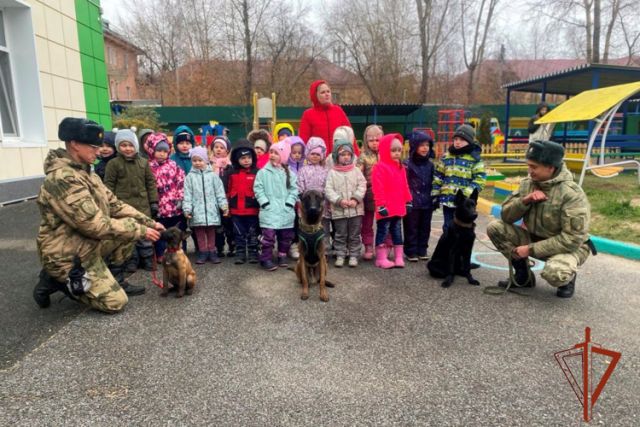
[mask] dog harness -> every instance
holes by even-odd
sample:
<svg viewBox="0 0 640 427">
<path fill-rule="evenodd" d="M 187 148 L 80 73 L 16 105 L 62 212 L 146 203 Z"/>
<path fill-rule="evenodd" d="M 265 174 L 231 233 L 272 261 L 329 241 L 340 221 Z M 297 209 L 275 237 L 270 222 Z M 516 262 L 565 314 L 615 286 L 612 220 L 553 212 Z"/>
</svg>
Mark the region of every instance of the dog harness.
<svg viewBox="0 0 640 427">
<path fill-rule="evenodd" d="M 299 240 L 303 244 L 305 249 L 304 254 L 304 258 L 308 266 L 316 266 L 320 260 L 318 252 L 318 248 L 320 243 L 324 237 L 325 234 L 321 224 L 311 225 L 300 223 L 298 233 Z"/>
</svg>

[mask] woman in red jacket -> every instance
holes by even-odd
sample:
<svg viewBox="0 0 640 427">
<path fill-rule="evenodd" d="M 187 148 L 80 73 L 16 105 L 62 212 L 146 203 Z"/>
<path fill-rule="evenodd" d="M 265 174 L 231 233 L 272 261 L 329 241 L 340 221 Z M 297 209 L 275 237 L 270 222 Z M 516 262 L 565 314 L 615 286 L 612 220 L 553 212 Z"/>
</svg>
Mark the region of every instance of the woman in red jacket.
<svg viewBox="0 0 640 427">
<path fill-rule="evenodd" d="M 327 153 L 331 153 L 333 146 L 333 136 L 335 129 L 341 126 L 352 126 L 341 106 L 332 104 L 331 90 L 328 84 L 323 80 L 317 80 L 312 83 L 309 90 L 310 98 L 314 106 L 305 110 L 302 116 L 299 129 L 299 135 L 302 139 L 306 143 L 310 137 L 321 137 L 327 146 Z M 360 154 L 356 144 L 353 140 L 355 155 Z"/>
</svg>

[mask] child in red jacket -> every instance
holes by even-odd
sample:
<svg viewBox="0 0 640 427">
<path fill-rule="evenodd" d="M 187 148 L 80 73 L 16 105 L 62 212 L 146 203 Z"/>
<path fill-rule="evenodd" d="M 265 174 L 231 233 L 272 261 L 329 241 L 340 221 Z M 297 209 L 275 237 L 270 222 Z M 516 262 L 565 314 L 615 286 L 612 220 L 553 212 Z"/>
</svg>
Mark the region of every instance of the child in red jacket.
<svg viewBox="0 0 640 427">
<path fill-rule="evenodd" d="M 412 198 L 408 184 L 405 169 L 401 162 L 402 146 L 403 137 L 399 134 L 387 134 L 380 140 L 379 149 L 379 161 L 374 167 L 372 173 L 372 187 L 376 211 L 377 228 L 375 237 L 376 251 L 376 266 L 385 269 L 396 267 L 404 268 L 402 229 L 402 218 L 411 207 Z M 389 232 L 394 246 L 395 262 L 390 262 L 387 258 L 390 251 L 384 243 Z"/>
<path fill-rule="evenodd" d="M 234 147 L 231 151 L 231 159 L 232 169 L 225 172 L 223 178 L 235 236 L 236 257 L 234 263 L 241 264 L 248 262 L 253 264 L 258 263 L 258 246 L 259 222 L 258 218 L 259 206 L 253 188 L 258 169 L 256 168 L 257 158 L 256 153 L 250 141 L 243 138 L 235 142 Z"/>
</svg>

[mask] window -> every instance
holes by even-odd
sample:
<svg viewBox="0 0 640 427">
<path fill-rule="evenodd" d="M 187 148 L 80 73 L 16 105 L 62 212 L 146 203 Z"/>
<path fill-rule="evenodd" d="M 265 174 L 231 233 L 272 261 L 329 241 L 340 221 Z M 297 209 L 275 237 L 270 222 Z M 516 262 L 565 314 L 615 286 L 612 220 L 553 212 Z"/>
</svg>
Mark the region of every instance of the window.
<svg viewBox="0 0 640 427">
<path fill-rule="evenodd" d="M 108 61 L 109 65 L 114 66 L 116 65 L 116 54 L 115 49 L 111 46 L 110 45 L 107 49 L 108 53 Z"/>
<path fill-rule="evenodd" d="M 14 92 L 14 86 L 11 67 L 10 54 L 7 44 L 7 38 L 5 33 L 4 14 L 0 8 L 0 114 L 0 139 L 4 139 L 5 136 L 14 137 L 19 136 L 18 131 L 18 126 L 17 113 Z"/>
<path fill-rule="evenodd" d="M 42 147 L 47 145 L 46 131 L 38 67 L 38 57 L 36 51 L 35 35 L 33 26 L 32 9 L 22 1 L 16 0 L 0 0 L 0 143 L 2 147 Z"/>
<path fill-rule="evenodd" d="M 127 72 L 128 70 L 129 55 L 126 51 L 124 54 L 124 71 Z"/>
</svg>

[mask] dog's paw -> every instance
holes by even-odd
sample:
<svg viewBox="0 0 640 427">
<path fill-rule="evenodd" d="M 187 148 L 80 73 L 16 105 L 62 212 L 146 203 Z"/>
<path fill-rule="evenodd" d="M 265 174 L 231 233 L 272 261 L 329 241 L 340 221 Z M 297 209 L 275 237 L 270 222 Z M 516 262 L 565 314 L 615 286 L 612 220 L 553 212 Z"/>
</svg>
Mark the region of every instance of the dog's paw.
<svg viewBox="0 0 640 427">
<path fill-rule="evenodd" d="M 441 287 L 446 288 L 450 287 L 452 284 L 453 280 L 452 279 L 448 279 L 441 282 Z"/>
<path fill-rule="evenodd" d="M 162 297 L 166 297 L 168 296 L 168 292 L 163 292 L 159 295 Z"/>
<path fill-rule="evenodd" d="M 473 278 L 469 278 L 468 281 L 468 282 L 470 285 L 479 286 L 480 284 L 481 283 L 477 280 Z"/>
<path fill-rule="evenodd" d="M 320 296 L 320 300 L 324 302 L 328 302 L 329 301 L 329 297 L 328 293 L 324 292 L 323 294 L 321 291 Z"/>
<path fill-rule="evenodd" d="M 309 294 L 307 293 L 302 293 L 301 295 L 301 299 L 303 300 L 307 300 L 309 298 Z"/>
<path fill-rule="evenodd" d="M 186 295 L 192 295 L 193 293 L 193 289 L 187 289 L 186 291 Z"/>
</svg>

